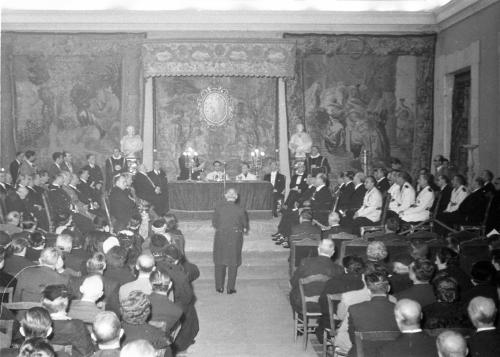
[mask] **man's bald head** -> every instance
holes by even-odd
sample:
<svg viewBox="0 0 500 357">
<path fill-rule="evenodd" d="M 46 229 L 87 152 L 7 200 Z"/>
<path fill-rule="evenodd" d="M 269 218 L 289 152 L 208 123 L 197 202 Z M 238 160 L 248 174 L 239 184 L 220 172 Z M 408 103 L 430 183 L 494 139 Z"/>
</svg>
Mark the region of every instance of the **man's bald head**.
<svg viewBox="0 0 500 357">
<path fill-rule="evenodd" d="M 437 338 L 436 343 L 439 357 L 466 357 L 468 353 L 467 344 L 463 336 L 459 333 L 449 330 L 448 330 L 441 333 Z"/>
<path fill-rule="evenodd" d="M 155 265 L 155 261 L 153 256 L 149 254 L 143 254 L 138 257 L 137 262 L 137 269 L 141 272 L 147 273 L 151 273 L 154 269 Z"/>
<path fill-rule="evenodd" d="M 397 324 L 401 331 L 415 329 L 420 327 L 420 323 L 422 315 L 422 310 L 421 305 L 417 302 L 413 300 L 407 299 L 401 299 L 396 303 L 394 311 Z"/>
<path fill-rule="evenodd" d="M 104 311 L 97 314 L 94 320 L 92 327 L 93 332 L 93 336 L 97 343 L 101 345 L 110 344 L 119 340 L 123 332 L 120 321 L 115 313 L 110 311 Z"/>
<path fill-rule="evenodd" d="M 101 275 L 91 275 L 84 279 L 80 287 L 80 291 L 82 294 L 82 298 L 86 300 L 91 300 L 95 302 L 103 295 L 103 283 Z"/>
<path fill-rule="evenodd" d="M 321 256 L 325 256 L 332 257 L 335 252 L 335 245 L 332 239 L 326 238 L 328 239 L 322 239 L 319 244 L 318 249 L 318 254 Z"/>
<path fill-rule="evenodd" d="M 471 300 L 468 306 L 468 313 L 471 321 L 476 328 L 486 327 L 490 327 L 494 325 L 495 320 L 497 312 L 497 309 L 493 300 L 489 298 L 478 296 Z"/>
</svg>

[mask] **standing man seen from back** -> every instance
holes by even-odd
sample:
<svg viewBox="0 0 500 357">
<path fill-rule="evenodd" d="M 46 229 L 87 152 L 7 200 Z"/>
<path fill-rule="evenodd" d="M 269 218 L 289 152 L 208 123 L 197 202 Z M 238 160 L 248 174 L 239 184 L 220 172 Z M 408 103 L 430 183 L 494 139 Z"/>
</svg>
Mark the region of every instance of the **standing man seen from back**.
<svg viewBox="0 0 500 357">
<path fill-rule="evenodd" d="M 227 293 L 232 294 L 236 293 L 235 286 L 238 267 L 241 265 L 241 257 L 243 242 L 243 234 L 248 232 L 249 226 L 248 215 L 244 208 L 240 207 L 236 202 L 238 195 L 235 189 L 231 188 L 225 192 L 225 200 L 218 203 L 215 209 L 212 224 L 215 229 L 213 256 L 215 267 L 215 277 L 216 291 L 223 294 L 226 272 L 228 271 Z"/>
</svg>

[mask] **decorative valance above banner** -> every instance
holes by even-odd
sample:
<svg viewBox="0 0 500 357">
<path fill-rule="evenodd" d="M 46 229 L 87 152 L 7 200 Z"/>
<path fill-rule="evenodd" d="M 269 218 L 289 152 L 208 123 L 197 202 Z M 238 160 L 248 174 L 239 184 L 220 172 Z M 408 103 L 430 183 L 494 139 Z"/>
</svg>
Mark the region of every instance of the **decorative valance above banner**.
<svg viewBox="0 0 500 357">
<path fill-rule="evenodd" d="M 295 68 L 296 47 L 295 40 L 212 40 L 208 41 L 192 40 L 165 40 L 161 41 L 148 41 L 143 44 L 142 49 L 144 72 L 144 77 L 167 76 L 236 76 L 293 78 L 295 74 Z"/>
</svg>

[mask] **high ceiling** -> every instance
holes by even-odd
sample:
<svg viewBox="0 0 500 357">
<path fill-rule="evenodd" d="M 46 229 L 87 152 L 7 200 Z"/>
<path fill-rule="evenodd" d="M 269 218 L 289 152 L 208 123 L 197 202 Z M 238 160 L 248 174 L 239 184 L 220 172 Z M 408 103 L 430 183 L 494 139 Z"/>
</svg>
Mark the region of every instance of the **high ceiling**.
<svg viewBox="0 0 500 357">
<path fill-rule="evenodd" d="M 77 31 L 106 32 L 111 31 L 148 32 L 150 37 L 159 36 L 212 36 L 216 32 L 224 32 L 224 36 L 254 36 L 265 32 L 275 34 L 286 32 L 306 32 L 341 33 L 351 32 L 368 33 L 412 33 L 435 32 L 463 19 L 480 10 L 500 0 L 161 0 L 42 0 L 0 0 L 2 8 L 1 26 L 3 31 Z"/>
</svg>

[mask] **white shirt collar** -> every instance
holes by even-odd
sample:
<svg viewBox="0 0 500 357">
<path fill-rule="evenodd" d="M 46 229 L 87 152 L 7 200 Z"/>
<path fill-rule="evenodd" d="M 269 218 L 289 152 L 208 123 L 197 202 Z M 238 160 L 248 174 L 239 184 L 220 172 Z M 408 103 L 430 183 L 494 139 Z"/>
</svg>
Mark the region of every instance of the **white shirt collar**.
<svg viewBox="0 0 500 357">
<path fill-rule="evenodd" d="M 362 183 L 358 183 L 360 184 L 355 185 L 355 189 L 356 189 L 362 185 L 364 184 Z"/>
<path fill-rule="evenodd" d="M 420 329 L 405 330 L 400 332 L 405 333 L 417 333 L 422 332 L 422 329 L 418 328 Z"/>
<path fill-rule="evenodd" d="M 316 191 L 318 191 L 322 189 L 324 187 L 325 187 L 324 183 L 323 185 L 319 185 L 321 186 L 316 187 Z"/>
<path fill-rule="evenodd" d="M 319 153 L 315 155 L 310 155 L 310 157 L 314 159 L 315 158 L 319 157 L 321 155 Z"/>
<path fill-rule="evenodd" d="M 494 326 L 489 326 L 491 327 L 485 327 L 479 328 L 475 331 L 477 332 L 486 331 L 492 330 L 494 330 L 497 328 Z"/>
<path fill-rule="evenodd" d="M 386 178 L 384 177 L 381 178 L 376 181 L 379 182 L 380 182 L 384 179 Z"/>
</svg>

